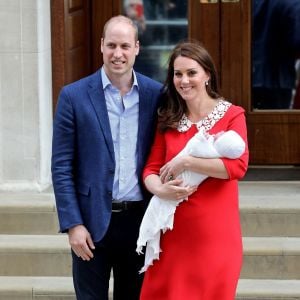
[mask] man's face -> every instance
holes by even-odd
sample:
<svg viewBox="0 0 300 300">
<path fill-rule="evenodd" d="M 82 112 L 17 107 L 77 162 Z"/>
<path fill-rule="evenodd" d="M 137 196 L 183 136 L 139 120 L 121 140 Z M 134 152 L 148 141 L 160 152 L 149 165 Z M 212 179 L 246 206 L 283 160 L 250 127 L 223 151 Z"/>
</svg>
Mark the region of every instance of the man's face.
<svg viewBox="0 0 300 300">
<path fill-rule="evenodd" d="M 112 77 L 121 76 L 132 72 L 132 68 L 135 62 L 135 58 L 139 51 L 139 42 L 135 40 L 135 30 L 131 25 L 124 22 L 112 22 L 107 28 L 105 33 L 105 37 L 101 41 L 101 51 L 103 55 L 104 68 L 108 77 Z"/>
</svg>

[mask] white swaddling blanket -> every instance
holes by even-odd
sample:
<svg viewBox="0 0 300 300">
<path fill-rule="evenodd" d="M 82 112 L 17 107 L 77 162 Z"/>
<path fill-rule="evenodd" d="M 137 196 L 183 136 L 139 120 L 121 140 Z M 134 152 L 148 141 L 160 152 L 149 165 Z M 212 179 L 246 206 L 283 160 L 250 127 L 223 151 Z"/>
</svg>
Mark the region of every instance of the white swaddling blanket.
<svg viewBox="0 0 300 300">
<path fill-rule="evenodd" d="M 174 216 L 176 208 L 181 202 L 188 199 L 175 200 L 169 199 L 161 199 L 155 195 L 151 199 L 144 216 L 140 228 L 136 251 L 140 254 L 146 245 L 145 260 L 144 267 L 140 270 L 141 273 L 147 270 L 148 267 L 153 264 L 153 260 L 159 259 L 160 247 L 160 240 L 161 230 L 164 234 L 168 230 L 172 230 L 173 226 Z M 189 155 L 197 157 L 208 158 L 217 158 L 224 157 L 232 159 L 235 159 L 241 156 L 245 150 L 245 142 L 236 132 L 232 130 L 214 135 L 210 135 L 203 130 L 201 128 L 188 142 L 182 151 L 178 153 L 176 157 Z M 208 176 L 190 171 L 186 170 L 177 177 L 183 180 L 181 186 L 194 186 L 198 185 L 205 180 Z"/>
</svg>

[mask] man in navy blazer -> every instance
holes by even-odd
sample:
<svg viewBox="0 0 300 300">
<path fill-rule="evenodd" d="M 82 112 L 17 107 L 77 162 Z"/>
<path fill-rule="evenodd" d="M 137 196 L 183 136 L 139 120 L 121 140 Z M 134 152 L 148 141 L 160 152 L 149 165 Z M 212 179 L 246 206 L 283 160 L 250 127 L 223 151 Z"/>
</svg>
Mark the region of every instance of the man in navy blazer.
<svg viewBox="0 0 300 300">
<path fill-rule="evenodd" d="M 138 34 L 134 22 L 123 16 L 110 18 L 104 27 L 101 43 L 104 64 L 102 68 L 92 75 L 64 87 L 60 94 L 54 120 L 52 160 L 52 175 L 58 215 L 61 232 L 67 232 L 72 250 L 73 266 L 73 278 L 77 299 L 108 299 L 109 277 L 112 268 L 114 280 L 114 300 L 127 299 L 131 300 L 138 299 L 142 278 L 137 272 L 143 264 L 143 256 L 137 256 L 135 251 L 139 228 L 143 215 L 147 198 L 141 179 L 141 173 L 149 152 L 155 129 L 156 114 L 161 92 L 161 84 L 132 70 L 139 49 Z"/>
</svg>

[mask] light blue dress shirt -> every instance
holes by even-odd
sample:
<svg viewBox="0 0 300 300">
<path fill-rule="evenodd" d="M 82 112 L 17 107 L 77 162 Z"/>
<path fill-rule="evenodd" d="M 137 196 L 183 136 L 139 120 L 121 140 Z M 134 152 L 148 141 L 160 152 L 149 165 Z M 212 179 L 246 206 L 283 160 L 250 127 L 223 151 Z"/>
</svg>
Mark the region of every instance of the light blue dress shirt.
<svg viewBox="0 0 300 300">
<path fill-rule="evenodd" d="M 105 96 L 109 119 L 114 148 L 115 160 L 116 164 L 113 187 L 113 199 L 119 201 L 135 201 L 143 199 L 140 187 L 138 183 L 138 179 L 136 171 L 137 165 L 137 140 L 138 128 L 139 106 L 139 100 L 138 85 L 135 73 L 133 73 L 134 77 L 134 81 L 132 87 L 129 92 L 122 96 L 119 90 L 115 87 L 112 84 L 106 75 L 104 70 L 102 67 L 101 71 L 103 88 Z"/>
</svg>

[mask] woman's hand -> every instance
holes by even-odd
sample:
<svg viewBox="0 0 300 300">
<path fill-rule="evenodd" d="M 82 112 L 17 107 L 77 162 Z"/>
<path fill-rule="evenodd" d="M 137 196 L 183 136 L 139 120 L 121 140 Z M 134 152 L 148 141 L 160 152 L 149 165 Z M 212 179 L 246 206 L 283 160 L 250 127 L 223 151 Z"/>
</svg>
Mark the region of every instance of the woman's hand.
<svg viewBox="0 0 300 300">
<path fill-rule="evenodd" d="M 179 185 L 183 183 L 181 179 L 176 179 L 167 182 L 160 185 L 160 187 L 156 193 L 156 195 L 162 199 L 175 200 L 181 200 L 185 199 L 197 190 L 197 186 L 189 187 L 191 186 L 181 186 Z"/>
<path fill-rule="evenodd" d="M 160 170 L 160 176 L 162 183 L 165 183 L 176 178 L 179 174 L 183 172 L 184 170 L 185 157 L 175 157 L 163 166 Z"/>
</svg>

